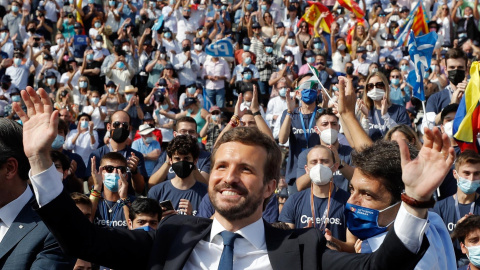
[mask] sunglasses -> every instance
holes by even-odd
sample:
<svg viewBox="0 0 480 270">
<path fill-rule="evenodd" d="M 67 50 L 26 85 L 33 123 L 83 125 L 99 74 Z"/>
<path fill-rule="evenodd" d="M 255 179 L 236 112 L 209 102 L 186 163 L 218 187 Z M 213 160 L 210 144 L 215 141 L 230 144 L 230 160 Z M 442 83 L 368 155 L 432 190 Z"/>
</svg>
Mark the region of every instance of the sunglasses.
<svg viewBox="0 0 480 270">
<path fill-rule="evenodd" d="M 117 166 L 117 167 L 109 165 L 104 165 L 106 166 L 100 167 L 108 173 L 112 173 L 116 172 L 116 169 L 119 169 L 123 175 L 124 174 L 125 174 L 127 170 L 127 167 L 125 166 Z"/>
<path fill-rule="evenodd" d="M 373 89 L 374 87 L 382 89 L 385 89 L 385 84 L 382 82 L 379 82 L 375 83 L 369 83 L 366 85 L 367 91 Z"/>
<path fill-rule="evenodd" d="M 66 17 L 70 18 L 73 18 L 73 15 L 69 15 Z"/>
<path fill-rule="evenodd" d="M 383 15 L 377 15 L 380 17 L 385 17 L 385 15 L 381 14 Z"/>
<path fill-rule="evenodd" d="M 120 126 L 121 124 L 124 129 L 128 129 L 129 127 L 129 123 L 125 122 L 122 123 L 118 121 L 116 121 L 112 123 L 113 127 L 115 128 L 119 128 Z"/>
</svg>

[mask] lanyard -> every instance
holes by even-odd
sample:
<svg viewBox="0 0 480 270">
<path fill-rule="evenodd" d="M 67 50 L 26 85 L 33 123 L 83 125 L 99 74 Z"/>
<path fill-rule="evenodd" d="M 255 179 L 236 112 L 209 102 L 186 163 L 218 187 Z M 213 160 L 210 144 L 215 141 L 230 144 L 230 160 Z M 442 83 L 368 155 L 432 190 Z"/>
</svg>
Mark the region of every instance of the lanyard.
<svg viewBox="0 0 480 270">
<path fill-rule="evenodd" d="M 385 120 L 383 125 L 382 125 L 379 118 L 377 110 L 374 107 L 373 111 L 374 110 L 375 117 L 379 127 L 380 132 L 382 133 L 382 137 L 385 137 L 385 125 L 386 125 Z"/>
<path fill-rule="evenodd" d="M 302 127 L 304 135 L 306 140 L 307 147 L 308 149 L 309 140 L 310 130 L 313 128 L 316 114 L 316 110 L 314 110 L 310 119 L 308 130 L 309 131 L 308 136 L 305 126 L 305 120 L 302 113 L 301 114 L 301 109 L 299 109 L 299 113 L 300 113 Z"/>
<path fill-rule="evenodd" d="M 330 181 L 329 185 L 329 191 L 327 208 L 325 210 L 321 219 L 322 220 L 323 218 L 324 222 L 320 225 L 319 229 L 323 232 L 325 229 L 328 222 L 329 214 L 330 207 L 331 197 L 333 197 L 332 191 L 333 181 Z M 314 228 L 316 227 L 316 221 L 314 200 L 313 189 L 313 182 L 311 185 L 311 194 L 310 199 L 311 209 L 313 221 L 312 223 Z M 335 190 L 333 190 L 333 193 L 335 193 Z"/>
<path fill-rule="evenodd" d="M 461 217 L 459 209 L 458 199 L 458 195 L 453 196 L 455 197 L 455 206 L 456 214 L 458 218 L 458 220 L 457 221 L 461 219 Z M 472 213 L 473 214 L 474 209 L 475 205 L 475 201 L 471 204 L 469 213 Z M 475 195 L 475 200 L 477 199 Z"/>
</svg>

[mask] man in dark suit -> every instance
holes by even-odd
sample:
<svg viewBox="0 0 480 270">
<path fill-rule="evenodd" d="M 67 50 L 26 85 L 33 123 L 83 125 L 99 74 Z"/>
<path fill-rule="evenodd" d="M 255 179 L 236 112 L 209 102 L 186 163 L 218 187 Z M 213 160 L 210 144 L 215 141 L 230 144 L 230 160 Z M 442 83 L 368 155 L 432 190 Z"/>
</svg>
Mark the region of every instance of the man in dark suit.
<svg viewBox="0 0 480 270">
<path fill-rule="evenodd" d="M 407 144 L 400 142 L 406 194 L 401 209 L 404 209 L 379 249 L 371 254 L 347 254 L 326 249 L 324 237 L 316 229 L 282 230 L 273 228 L 262 220 L 263 205 L 274 191 L 279 174 L 280 151 L 273 140 L 252 128 L 236 128 L 226 133 L 217 143 L 212 155 L 212 170 L 209 181 L 209 196 L 216 211 L 212 220 L 174 215 L 163 219 L 155 234 L 143 231 L 130 231 L 97 228 L 85 219 L 59 185 L 60 177 L 56 176 L 47 149 L 55 137 L 58 113 L 52 111 L 52 105 L 45 90 L 40 89 L 38 96 L 32 87 L 21 93 L 27 107 L 28 116 L 16 103 L 14 109 L 24 123 L 24 136 L 31 139 L 24 144 L 25 152 L 31 165 L 30 177 L 37 196 L 38 212 L 65 251 L 80 258 L 117 269 L 213 269 L 228 264 L 227 257 L 237 270 L 248 266 L 257 269 L 413 269 L 428 247 L 428 242 L 423 232 L 426 225 L 427 210 L 425 206 L 443 179 L 454 159 L 454 153 L 447 136 L 442 136 L 438 129 L 426 132 L 424 147 L 416 160 L 410 161 Z M 238 234 L 233 242 L 236 251 L 232 254 L 232 243 L 226 243 L 222 249 L 222 238 L 234 233 Z"/>
<path fill-rule="evenodd" d="M 27 183 L 29 166 L 28 159 L 24 154 L 22 142 L 22 127 L 14 121 L 2 117 L 0 121 L 0 269 L 72 269 L 74 261 L 63 254 L 57 242 L 31 206 L 29 202 L 33 200 L 33 194 Z"/>
</svg>

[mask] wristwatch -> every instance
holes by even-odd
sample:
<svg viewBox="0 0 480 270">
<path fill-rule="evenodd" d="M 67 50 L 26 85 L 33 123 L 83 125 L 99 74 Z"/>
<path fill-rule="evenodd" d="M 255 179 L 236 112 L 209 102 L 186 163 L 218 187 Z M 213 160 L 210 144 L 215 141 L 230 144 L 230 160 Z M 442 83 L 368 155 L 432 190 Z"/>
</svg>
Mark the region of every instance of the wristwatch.
<svg viewBox="0 0 480 270">
<path fill-rule="evenodd" d="M 342 160 L 340 160 L 340 164 L 338 168 L 338 170 L 340 170 L 344 168 L 344 161 Z"/>
<path fill-rule="evenodd" d="M 261 112 L 259 111 L 255 112 L 253 114 L 254 117 L 258 115 L 262 116 L 261 115 Z"/>
</svg>

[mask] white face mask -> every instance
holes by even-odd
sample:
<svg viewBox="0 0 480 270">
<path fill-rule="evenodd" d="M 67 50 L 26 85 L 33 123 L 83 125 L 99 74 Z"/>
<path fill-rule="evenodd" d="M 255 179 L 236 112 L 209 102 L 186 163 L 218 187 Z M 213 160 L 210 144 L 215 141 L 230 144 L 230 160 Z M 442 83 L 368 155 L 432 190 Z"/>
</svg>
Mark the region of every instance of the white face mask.
<svg viewBox="0 0 480 270">
<path fill-rule="evenodd" d="M 378 101 L 382 99 L 385 95 L 385 91 L 381 89 L 379 89 L 375 87 L 367 93 L 367 96 L 373 100 L 374 101 Z"/>
<path fill-rule="evenodd" d="M 366 45 L 366 47 L 367 51 L 371 52 L 373 50 L 373 46 L 371 45 Z"/>
<path fill-rule="evenodd" d="M 433 73 L 434 72 L 436 71 L 436 65 L 432 65 L 430 66 Z"/>
<path fill-rule="evenodd" d="M 286 66 L 284 64 L 280 64 L 279 66 L 278 64 L 278 69 L 280 70 L 284 70 L 282 69 Z"/>
<path fill-rule="evenodd" d="M 165 54 L 160 54 L 160 58 L 163 59 L 165 59 Z"/>
<path fill-rule="evenodd" d="M 284 59 L 289 63 L 291 63 L 293 61 L 293 57 L 289 56 L 288 56 Z"/>
<path fill-rule="evenodd" d="M 195 44 L 194 47 L 194 49 L 198 51 L 202 51 L 202 45 L 200 44 Z"/>
<path fill-rule="evenodd" d="M 391 48 L 395 47 L 395 45 L 394 41 L 388 41 L 387 44 L 388 47 L 393 47 Z"/>
<path fill-rule="evenodd" d="M 337 141 L 338 137 L 338 131 L 334 129 L 328 128 L 328 129 L 321 131 L 320 138 L 323 142 L 329 145 L 331 145 L 335 143 Z"/>
<path fill-rule="evenodd" d="M 345 44 L 341 43 L 343 44 L 341 44 L 338 46 L 338 50 L 345 50 L 346 47 Z"/>
<path fill-rule="evenodd" d="M 453 138 L 453 121 L 452 121 L 445 123 L 443 126 L 444 131 L 446 135 L 450 138 Z"/>
<path fill-rule="evenodd" d="M 317 164 L 317 165 L 310 169 L 309 175 L 311 180 L 313 184 L 321 186 L 331 183 L 330 182 L 333 177 L 333 174 L 331 168 L 321 164 Z"/>
<path fill-rule="evenodd" d="M 122 49 L 126 52 L 128 52 L 130 47 L 127 45 L 123 46 Z"/>
<path fill-rule="evenodd" d="M 103 44 L 102 42 L 98 41 L 96 43 L 95 41 L 95 45 L 97 48 L 101 48 Z"/>
</svg>

